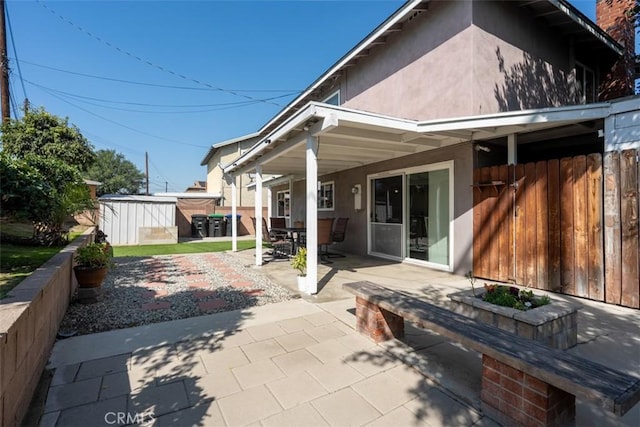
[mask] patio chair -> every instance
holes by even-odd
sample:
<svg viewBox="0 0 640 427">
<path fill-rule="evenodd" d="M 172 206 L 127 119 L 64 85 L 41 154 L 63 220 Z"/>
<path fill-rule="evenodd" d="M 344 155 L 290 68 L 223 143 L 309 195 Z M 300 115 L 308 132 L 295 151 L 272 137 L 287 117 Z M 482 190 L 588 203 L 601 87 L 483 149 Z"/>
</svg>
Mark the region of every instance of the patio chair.
<svg viewBox="0 0 640 427">
<path fill-rule="evenodd" d="M 285 218 L 281 217 L 270 217 L 270 224 L 271 230 L 270 230 L 272 235 L 276 235 L 284 239 L 289 238 L 288 233 L 284 232 L 279 232 L 273 231 L 273 228 L 287 228 L 286 222 Z"/>
<path fill-rule="evenodd" d="M 318 222 L 318 243 L 319 249 L 318 253 L 320 257 L 320 259 L 326 263 L 331 263 L 327 258 L 327 249 L 328 245 L 332 244 L 332 237 L 334 218 L 319 218 L 317 224 Z M 325 251 L 323 253 L 322 249 L 323 245 L 325 247 Z"/>
<path fill-rule="evenodd" d="M 283 217 L 270 217 L 270 224 L 272 228 L 286 228 L 286 219 Z"/>
<path fill-rule="evenodd" d="M 272 247 L 272 251 L 266 254 L 271 255 L 273 259 L 288 259 L 292 252 L 292 245 L 291 241 L 274 236 L 268 229 L 266 220 L 263 216 L 262 221 L 262 242 Z M 256 225 L 256 217 L 251 217 L 255 230 L 257 230 Z"/>
<path fill-rule="evenodd" d="M 336 222 L 335 227 L 332 234 L 332 244 L 336 243 L 340 243 L 345 240 L 347 224 L 348 224 L 349 218 L 338 218 Z M 327 257 L 332 258 L 345 257 L 345 255 L 337 253 L 332 253 L 327 251 Z"/>
</svg>

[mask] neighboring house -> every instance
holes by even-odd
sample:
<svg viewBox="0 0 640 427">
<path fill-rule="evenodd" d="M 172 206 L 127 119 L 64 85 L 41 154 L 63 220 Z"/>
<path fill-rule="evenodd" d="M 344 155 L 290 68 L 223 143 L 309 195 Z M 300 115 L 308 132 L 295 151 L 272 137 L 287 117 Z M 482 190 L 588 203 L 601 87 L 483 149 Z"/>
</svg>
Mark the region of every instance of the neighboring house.
<svg viewBox="0 0 640 427">
<path fill-rule="evenodd" d="M 96 210 L 87 211 L 74 215 L 74 218 L 78 224 L 82 225 L 91 226 L 98 224 L 99 220 L 99 208 L 96 204 Z M 92 180 L 84 179 L 83 181 L 88 187 L 91 199 L 96 200 L 97 204 L 97 187 L 102 185 L 102 182 Z"/>
<path fill-rule="evenodd" d="M 256 133 L 221 142 L 216 144 L 211 147 L 201 162 L 202 166 L 207 166 L 207 173 L 206 188 L 208 192 L 219 194 L 221 195 L 220 206 L 231 206 L 231 184 L 228 177 L 224 176 L 222 166 L 229 163 L 252 147 L 259 139 L 260 134 Z M 237 194 L 237 206 L 247 207 L 251 207 L 255 205 L 255 194 L 254 173 L 251 171 L 247 173 L 237 174 L 235 177 L 235 185 L 240 189 Z M 266 192 L 261 203 L 266 204 L 267 200 Z"/>
<path fill-rule="evenodd" d="M 188 187 L 185 191 L 186 192 L 206 192 L 207 186 L 207 185 L 206 181 L 195 181 L 193 185 Z"/>
<path fill-rule="evenodd" d="M 272 213 L 278 213 L 280 198 L 289 199 L 290 221 L 303 220 L 307 225 L 308 268 L 307 289 L 310 294 L 317 291 L 317 219 L 323 217 L 350 217 L 346 240 L 335 247 L 341 251 L 384 258 L 462 274 L 472 270 L 489 279 L 506 280 L 630 306 L 639 307 L 637 181 L 627 179 L 619 170 L 634 171 L 621 158 L 637 161 L 635 155 L 623 151 L 618 160 L 607 152 L 640 149 L 639 97 L 612 102 L 599 101 L 633 94 L 633 74 L 624 66 L 635 43 L 622 45 L 564 0 L 521 1 L 409 1 L 343 57 L 258 132 L 236 140 L 254 144 L 247 152 L 220 160 L 222 172 L 231 176 L 231 193 L 244 190 L 238 182 L 242 174 L 255 170 L 257 190 L 266 185 L 265 174 L 281 176 L 270 183 Z M 598 13 L 608 31 L 624 18 L 624 9 L 630 2 L 598 2 Z M 603 203 L 618 206 L 618 217 L 606 219 L 616 226 L 603 226 Z M 259 229 L 255 263 L 262 264 Z M 609 184 L 602 190 L 603 176 Z"/>
<path fill-rule="evenodd" d="M 97 187 L 102 185 L 102 182 L 100 182 L 92 180 L 84 179 L 83 182 L 88 186 L 91 198 L 95 200 L 97 200 Z"/>
</svg>

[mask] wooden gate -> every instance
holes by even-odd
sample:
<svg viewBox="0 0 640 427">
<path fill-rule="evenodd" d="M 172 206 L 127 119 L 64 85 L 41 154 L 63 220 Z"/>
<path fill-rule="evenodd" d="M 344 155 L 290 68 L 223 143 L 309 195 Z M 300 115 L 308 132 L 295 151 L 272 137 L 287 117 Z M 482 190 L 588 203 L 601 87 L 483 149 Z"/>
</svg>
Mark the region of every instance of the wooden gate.
<svg viewBox="0 0 640 427">
<path fill-rule="evenodd" d="M 537 288 L 636 308 L 640 307 L 640 268 L 638 228 L 638 194 L 640 184 L 636 149 L 620 152 L 611 152 L 604 155 L 595 154 L 515 165 L 505 165 L 474 169 L 474 215 L 473 272 L 475 276 L 497 281 L 512 282 Z"/>
</svg>

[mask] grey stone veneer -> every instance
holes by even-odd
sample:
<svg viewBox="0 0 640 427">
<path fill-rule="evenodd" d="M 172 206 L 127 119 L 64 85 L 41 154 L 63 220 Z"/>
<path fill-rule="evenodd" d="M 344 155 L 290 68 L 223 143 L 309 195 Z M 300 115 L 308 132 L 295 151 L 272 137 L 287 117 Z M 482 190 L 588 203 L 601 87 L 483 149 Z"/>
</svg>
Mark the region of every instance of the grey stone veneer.
<svg viewBox="0 0 640 427">
<path fill-rule="evenodd" d="M 553 299 L 550 304 L 525 311 L 500 306 L 483 301 L 482 296 L 486 290 L 480 289 L 475 292 L 480 297 L 475 297 L 472 290 L 460 292 L 448 295 L 451 301 L 453 311 L 471 318 L 483 323 L 490 324 L 499 328 L 516 334 L 522 337 L 535 340 L 552 347 L 564 350 L 577 345 L 577 311 L 581 306 Z"/>
</svg>

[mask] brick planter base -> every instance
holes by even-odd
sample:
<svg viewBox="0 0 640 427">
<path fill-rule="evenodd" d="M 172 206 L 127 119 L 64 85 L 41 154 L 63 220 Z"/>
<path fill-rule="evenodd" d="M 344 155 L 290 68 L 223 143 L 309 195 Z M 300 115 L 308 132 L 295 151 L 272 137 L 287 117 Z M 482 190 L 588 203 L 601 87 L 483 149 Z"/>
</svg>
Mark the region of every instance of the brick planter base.
<svg viewBox="0 0 640 427">
<path fill-rule="evenodd" d="M 392 338 L 402 338 L 404 335 L 404 319 L 397 315 L 383 309 L 374 304 L 368 302 L 360 297 L 356 297 L 356 315 L 357 323 L 356 327 L 359 332 L 367 335 L 377 343 L 388 340 Z"/>
<path fill-rule="evenodd" d="M 572 395 L 514 368 L 504 364 L 483 354 L 482 391 L 483 411 L 488 415 L 504 425 L 515 426 L 556 426 L 570 424 L 575 418 L 575 397 Z"/>
</svg>

